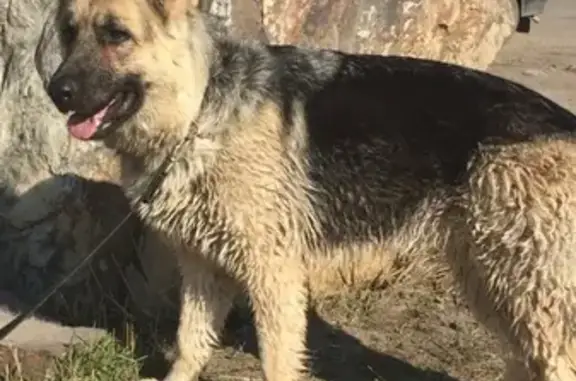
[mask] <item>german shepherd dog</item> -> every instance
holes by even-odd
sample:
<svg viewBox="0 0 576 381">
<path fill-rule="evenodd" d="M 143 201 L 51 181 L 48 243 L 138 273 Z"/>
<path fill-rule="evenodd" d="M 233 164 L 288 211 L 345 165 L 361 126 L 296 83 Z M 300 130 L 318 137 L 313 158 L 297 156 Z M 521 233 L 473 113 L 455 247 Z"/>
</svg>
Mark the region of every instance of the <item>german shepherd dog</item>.
<svg viewBox="0 0 576 381">
<path fill-rule="evenodd" d="M 177 145 L 172 167 L 148 203 L 133 203 L 148 225 L 163 234 L 177 258 L 182 277 L 181 317 L 178 332 L 178 355 L 165 381 L 189 381 L 198 377 L 211 355 L 235 295 L 245 292 L 252 305 L 264 376 L 267 381 L 296 381 L 304 374 L 308 265 L 315 258 L 340 258 L 351 265 L 360 259 L 441 251 L 476 316 L 500 338 L 508 353 L 505 380 L 576 380 L 576 150 L 576 116 L 546 98 L 518 84 L 481 72 L 440 62 L 396 56 L 359 55 L 233 40 L 198 10 L 197 0 L 60 0 L 56 21 L 63 60 L 46 87 L 59 112 L 70 114 L 67 127 L 76 139 L 99 140 L 119 153 L 127 164 L 126 193 L 136 198 L 147 178 Z"/>
</svg>

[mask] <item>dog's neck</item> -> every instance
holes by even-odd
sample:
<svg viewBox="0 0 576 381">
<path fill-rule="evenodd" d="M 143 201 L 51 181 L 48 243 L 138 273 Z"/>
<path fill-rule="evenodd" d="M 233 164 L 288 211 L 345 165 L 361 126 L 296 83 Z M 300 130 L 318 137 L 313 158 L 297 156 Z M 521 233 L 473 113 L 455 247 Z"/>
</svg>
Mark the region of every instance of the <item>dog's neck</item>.
<svg viewBox="0 0 576 381">
<path fill-rule="evenodd" d="M 205 16 L 204 20 L 208 43 L 206 49 L 209 74 L 198 115 L 195 121 L 198 128 L 198 134 L 204 137 L 219 135 L 231 119 L 252 112 L 265 97 L 266 85 L 273 82 L 273 69 L 272 58 L 267 46 L 263 43 L 253 40 L 239 40 L 229 35 L 227 30 L 217 21 Z"/>
</svg>

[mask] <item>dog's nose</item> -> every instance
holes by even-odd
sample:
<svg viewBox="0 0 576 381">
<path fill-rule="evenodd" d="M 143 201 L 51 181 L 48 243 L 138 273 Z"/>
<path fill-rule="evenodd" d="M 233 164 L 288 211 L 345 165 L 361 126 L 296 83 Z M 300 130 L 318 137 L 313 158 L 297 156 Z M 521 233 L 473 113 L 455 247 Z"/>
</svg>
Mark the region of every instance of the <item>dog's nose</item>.
<svg viewBox="0 0 576 381">
<path fill-rule="evenodd" d="M 60 112 L 65 113 L 71 111 L 75 102 L 78 91 L 78 87 L 75 81 L 68 77 L 61 77 L 51 81 L 48 90 L 49 95 L 53 102 Z"/>
</svg>

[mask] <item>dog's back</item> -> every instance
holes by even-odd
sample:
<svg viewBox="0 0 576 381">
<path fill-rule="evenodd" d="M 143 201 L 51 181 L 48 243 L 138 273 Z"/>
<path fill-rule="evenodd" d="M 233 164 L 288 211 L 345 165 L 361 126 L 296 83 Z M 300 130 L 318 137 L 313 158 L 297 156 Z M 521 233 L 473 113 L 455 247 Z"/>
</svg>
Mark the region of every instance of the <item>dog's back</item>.
<svg viewBox="0 0 576 381">
<path fill-rule="evenodd" d="M 434 170 L 418 173 L 418 177 L 423 179 L 440 177 L 447 184 L 456 184 L 464 173 L 466 164 L 479 144 L 513 144 L 537 138 L 576 130 L 576 116 L 552 101 L 521 85 L 486 73 L 444 63 L 396 56 L 342 55 L 335 53 L 325 53 L 327 58 L 323 63 L 322 54 L 310 55 L 290 47 L 272 47 L 271 51 L 285 67 L 280 66 L 277 70 L 283 72 L 282 86 L 293 88 L 293 98 L 304 98 L 306 121 L 309 133 L 310 155 L 337 158 L 338 154 L 335 149 L 345 146 L 349 149 L 365 148 L 366 144 L 382 144 L 394 146 L 394 152 L 386 154 L 374 152 L 373 155 L 386 156 L 404 171 L 423 166 Z M 296 63 L 304 61 L 301 57 L 308 57 L 308 65 Z M 404 163 L 406 155 L 412 157 L 409 163 Z M 313 75 L 306 75 L 306 65 Z M 389 156 L 398 153 L 397 159 Z M 290 67 L 298 69 L 291 72 Z"/>
</svg>

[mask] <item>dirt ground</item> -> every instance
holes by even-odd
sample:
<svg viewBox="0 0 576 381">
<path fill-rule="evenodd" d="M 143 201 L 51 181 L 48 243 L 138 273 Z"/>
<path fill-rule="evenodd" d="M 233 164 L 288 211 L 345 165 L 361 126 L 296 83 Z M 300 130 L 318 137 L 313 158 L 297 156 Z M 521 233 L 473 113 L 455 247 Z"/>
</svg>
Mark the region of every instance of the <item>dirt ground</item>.
<svg viewBox="0 0 576 381">
<path fill-rule="evenodd" d="M 570 109 L 576 112 L 576 2 L 572 0 L 549 0 L 544 13 L 541 17 L 541 24 L 533 24 L 533 28 L 530 34 L 517 34 L 508 42 L 491 68 L 491 72 L 511 79 L 524 84 L 537 90 Z"/>
<path fill-rule="evenodd" d="M 502 363 L 497 355 L 494 341 L 471 317 L 452 292 L 445 292 L 449 283 L 428 281 L 418 285 L 399 283 L 385 290 L 361 293 L 322 302 L 317 313 L 310 313 L 309 345 L 310 355 L 310 380 L 349 381 L 424 381 L 495 380 L 501 371 Z M 259 373 L 259 364 L 255 356 L 254 334 L 249 326 L 240 325 L 230 331 L 234 339 L 234 343 L 216 354 L 206 370 L 204 381 L 246 380 L 261 380 Z"/>
<path fill-rule="evenodd" d="M 366 292 L 324 301 L 317 307 L 317 313 L 312 313 L 309 338 L 311 379 L 337 381 L 489 381 L 500 379 L 503 366 L 495 341 L 470 315 L 446 280 L 427 280 L 418 282 L 398 283 L 385 290 Z M 576 111 L 576 0 L 550 0 L 539 24 L 534 24 L 531 34 L 515 34 L 502 51 L 490 71 L 496 74 L 512 79 L 542 92 L 566 107 Z M 229 329 L 231 339 L 223 349 L 218 350 L 206 370 L 204 379 L 209 381 L 260 380 L 259 363 L 255 354 L 254 334 L 244 318 L 232 320 Z M 160 375 L 163 367 L 152 366 L 150 375 Z M 10 354 L 0 352 L 0 360 Z"/>
</svg>

